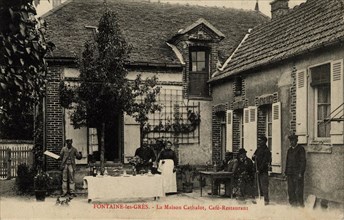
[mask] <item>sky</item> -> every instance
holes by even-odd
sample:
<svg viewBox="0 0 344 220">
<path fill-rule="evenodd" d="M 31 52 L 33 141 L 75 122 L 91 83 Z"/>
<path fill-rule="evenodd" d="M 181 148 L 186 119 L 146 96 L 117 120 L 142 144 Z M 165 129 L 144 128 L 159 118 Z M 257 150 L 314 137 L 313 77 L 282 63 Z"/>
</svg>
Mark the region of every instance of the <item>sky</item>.
<svg viewBox="0 0 344 220">
<path fill-rule="evenodd" d="M 214 7 L 214 6 L 240 9 L 249 10 L 254 10 L 255 6 L 257 0 L 150 0 L 151 2 L 156 2 L 161 1 L 159 2 L 164 3 L 168 2 L 172 4 L 177 4 L 175 3 L 184 4 L 196 5 L 209 6 Z M 52 8 L 52 4 L 53 0 L 47 1 L 49 0 L 40 0 L 40 4 L 37 9 L 38 15 L 39 16 L 40 16 L 48 11 Z M 272 0 L 258 0 L 260 11 L 266 15 L 270 17 L 271 17 L 271 12 L 270 2 L 272 2 Z M 301 4 L 301 3 L 307 1 L 305 0 L 289 0 L 289 7 L 292 8 L 297 5 Z M 67 0 L 62 0 L 63 3 Z M 149 0 L 145 0 L 145 1 L 149 1 Z"/>
</svg>

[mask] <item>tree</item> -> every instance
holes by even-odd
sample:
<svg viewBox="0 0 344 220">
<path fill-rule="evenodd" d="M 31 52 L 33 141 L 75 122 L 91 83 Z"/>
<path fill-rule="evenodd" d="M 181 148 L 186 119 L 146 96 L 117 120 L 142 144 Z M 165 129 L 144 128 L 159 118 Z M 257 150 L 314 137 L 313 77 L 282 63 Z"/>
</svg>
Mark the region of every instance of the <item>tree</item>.
<svg viewBox="0 0 344 220">
<path fill-rule="evenodd" d="M 0 109 L 1 123 L 6 124 L 11 123 L 16 126 L 16 121 L 12 118 L 19 114 L 21 109 L 24 113 L 28 109 L 32 109 L 43 99 L 45 92 L 45 81 L 47 70 L 47 64 L 44 58 L 48 52 L 54 48 L 54 44 L 46 41 L 44 36 L 46 24 L 42 19 L 35 19 L 36 11 L 31 0 L 14 0 L 10 1 L 1 1 L 0 4 L 0 95 Z"/>
<path fill-rule="evenodd" d="M 74 109 L 71 115 L 71 119 L 74 127 L 77 128 L 84 126 L 92 127 L 97 129 L 98 141 L 100 149 L 101 170 L 103 171 L 104 167 L 104 148 L 105 125 L 116 117 L 125 113 L 132 115 L 140 122 L 146 120 L 145 113 L 157 111 L 161 108 L 156 102 L 156 96 L 161 89 L 157 86 L 157 77 L 142 80 L 140 75 L 133 81 L 127 80 L 127 72 L 125 65 L 129 57 L 131 47 L 126 41 L 121 32 L 115 13 L 107 10 L 100 19 L 98 30 L 95 40 L 86 42 L 80 63 L 80 85 L 74 90 L 75 95 L 70 92 L 74 89 L 68 87 L 62 83 L 60 89 L 60 99 L 63 107 Z"/>
<path fill-rule="evenodd" d="M 0 104 L 4 115 L 8 114 L 8 109 L 15 105 L 21 108 L 31 107 L 32 103 L 36 103 L 44 96 L 45 88 L 45 81 L 47 66 L 44 56 L 55 46 L 51 42 L 47 42 L 44 36 L 46 24 L 42 19 L 35 19 L 36 11 L 31 0 L 16 0 L 14 1 L 1 1 L 0 6 L 0 83 L 0 91 L 1 95 Z"/>
</svg>

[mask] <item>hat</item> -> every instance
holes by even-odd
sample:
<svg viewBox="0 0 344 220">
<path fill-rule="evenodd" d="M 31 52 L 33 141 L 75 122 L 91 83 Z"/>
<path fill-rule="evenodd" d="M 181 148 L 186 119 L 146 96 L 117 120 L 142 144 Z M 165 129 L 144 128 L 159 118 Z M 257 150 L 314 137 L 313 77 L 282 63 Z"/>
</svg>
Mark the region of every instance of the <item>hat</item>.
<svg viewBox="0 0 344 220">
<path fill-rule="evenodd" d="M 265 142 L 267 142 L 267 137 L 263 135 L 261 135 L 259 136 L 257 137 Z"/>
<path fill-rule="evenodd" d="M 240 154 L 247 153 L 247 152 L 244 148 L 240 148 L 242 149 L 239 149 L 238 153 Z"/>
<path fill-rule="evenodd" d="M 288 138 L 290 140 L 298 140 L 298 136 L 294 133 L 293 133 L 289 135 Z"/>
<path fill-rule="evenodd" d="M 66 139 L 66 143 L 71 142 L 72 144 L 73 140 L 71 139 Z"/>
</svg>

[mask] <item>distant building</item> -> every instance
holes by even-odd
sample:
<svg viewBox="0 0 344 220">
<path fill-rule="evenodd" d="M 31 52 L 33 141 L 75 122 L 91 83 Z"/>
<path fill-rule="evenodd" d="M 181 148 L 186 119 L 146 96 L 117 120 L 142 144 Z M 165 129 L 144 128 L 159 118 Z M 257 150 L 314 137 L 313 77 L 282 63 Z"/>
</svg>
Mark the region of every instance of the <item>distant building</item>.
<svg viewBox="0 0 344 220">
<path fill-rule="evenodd" d="M 210 74 L 216 70 L 217 66 L 226 60 L 249 29 L 267 21 L 269 19 L 261 13 L 230 9 L 155 3 L 140 1 L 122 1 L 108 0 L 105 7 L 103 1 L 89 1 L 75 0 L 64 3 L 43 16 L 48 24 L 48 38 L 56 45 L 56 49 L 49 59 L 49 80 L 47 86 L 47 94 L 45 114 L 46 118 L 45 137 L 46 149 L 58 153 L 63 145 L 65 138 L 73 138 L 75 147 L 82 152 L 84 157 L 80 163 L 88 164 L 87 155 L 94 154 L 99 151 L 94 128 L 88 128 L 74 129 L 70 122 L 69 111 L 60 107 L 58 88 L 61 80 L 70 85 L 77 83 L 79 72 L 77 66 L 77 60 L 83 49 L 84 42 L 91 37 L 106 7 L 116 11 L 123 34 L 127 40 L 133 47 L 127 67 L 129 71 L 128 78 L 133 80 L 138 73 L 144 77 L 156 75 L 162 88 L 159 102 L 165 106 L 161 112 L 150 116 L 149 122 L 150 127 L 147 131 L 147 137 L 151 139 L 163 137 L 179 145 L 178 156 L 181 163 L 204 164 L 211 159 L 212 144 L 211 139 L 211 91 L 207 82 L 210 78 Z M 132 156 L 140 143 L 139 126 L 133 119 L 125 115 L 120 115 L 108 124 L 105 139 L 105 156 L 108 161 L 125 162 L 126 156 Z M 188 131 L 183 130 L 176 132 L 176 129 L 167 129 L 168 125 L 179 120 L 185 124 L 189 123 L 188 110 L 201 114 L 201 122 L 196 128 Z M 57 162 L 48 158 L 47 163 L 48 170 L 57 168 Z"/>
<path fill-rule="evenodd" d="M 245 147 L 251 157 L 257 147 L 257 136 L 261 134 L 268 137 L 268 146 L 272 153 L 272 165 L 271 180 L 272 190 L 280 193 L 285 189 L 280 177 L 285 168 L 286 153 L 289 146 L 288 135 L 294 131 L 299 137 L 299 144 L 303 145 L 307 152 L 307 164 L 305 180 L 305 195 L 313 194 L 320 198 L 337 202 L 344 202 L 344 175 L 343 171 L 344 151 L 344 84 L 343 77 L 344 41 L 344 2 L 340 0 L 328 0 L 318 1 L 310 0 L 292 9 L 288 8 L 288 0 L 275 0 L 271 3 L 272 13 L 272 20 L 255 28 L 249 33 L 219 71 L 215 72 L 210 81 L 212 87 L 213 123 L 212 127 L 213 135 L 213 160 L 220 160 L 226 150 L 235 151 Z"/>
</svg>

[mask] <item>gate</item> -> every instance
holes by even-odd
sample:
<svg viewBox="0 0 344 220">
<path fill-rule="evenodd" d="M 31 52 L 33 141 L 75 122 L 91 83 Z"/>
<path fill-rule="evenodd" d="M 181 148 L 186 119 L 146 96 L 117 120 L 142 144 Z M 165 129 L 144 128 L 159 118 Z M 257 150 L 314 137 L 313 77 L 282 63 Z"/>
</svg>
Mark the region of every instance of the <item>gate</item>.
<svg viewBox="0 0 344 220">
<path fill-rule="evenodd" d="M 0 145 L 0 178 L 3 179 L 10 179 L 17 176 L 17 171 L 19 163 L 20 164 L 25 163 L 29 165 L 32 165 L 33 160 L 32 151 L 32 147 L 28 146 L 22 147 L 23 146 L 18 146 L 10 148 L 6 147 L 1 147 Z"/>
</svg>

